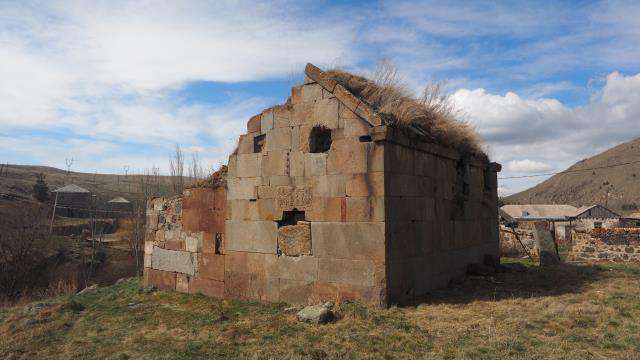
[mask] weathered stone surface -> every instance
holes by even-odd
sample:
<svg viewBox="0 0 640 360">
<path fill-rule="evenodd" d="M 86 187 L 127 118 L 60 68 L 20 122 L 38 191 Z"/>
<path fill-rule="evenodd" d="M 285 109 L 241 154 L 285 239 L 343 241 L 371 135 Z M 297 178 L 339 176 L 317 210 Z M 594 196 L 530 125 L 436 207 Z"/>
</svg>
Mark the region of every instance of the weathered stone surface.
<svg viewBox="0 0 640 360">
<path fill-rule="evenodd" d="M 322 99 L 322 87 L 318 84 L 307 84 L 309 85 L 304 85 L 302 89 L 302 94 L 303 102 L 312 102 L 318 99 Z"/>
<path fill-rule="evenodd" d="M 366 173 L 368 170 L 367 154 L 370 143 L 361 143 L 356 140 L 345 139 L 343 140 L 337 140 L 332 143 L 332 147 L 327 158 L 327 174 L 343 174 Z"/>
<path fill-rule="evenodd" d="M 166 250 L 156 246 L 153 250 L 152 261 L 152 267 L 157 270 L 172 272 L 178 272 L 190 275 L 195 275 L 197 268 L 197 255 L 193 253 L 184 251 L 180 251 Z"/>
<path fill-rule="evenodd" d="M 295 208 L 299 210 L 303 210 L 307 209 L 311 206 L 313 197 L 310 188 L 295 188 L 288 186 L 281 186 L 276 188 L 276 205 L 278 209 L 285 210 L 292 210 Z"/>
<path fill-rule="evenodd" d="M 261 176 L 288 175 L 289 171 L 289 152 L 285 150 L 280 150 L 278 151 L 270 151 L 262 156 L 262 165 Z"/>
<path fill-rule="evenodd" d="M 278 278 L 278 289 L 279 301 L 286 302 L 292 304 L 308 304 L 314 295 L 314 284 L 313 280 L 297 280 Z"/>
<path fill-rule="evenodd" d="M 239 154 L 237 158 L 237 177 L 246 177 L 251 178 L 255 177 L 260 176 L 261 163 L 263 158 L 261 153 L 248 153 L 244 154 Z M 253 143 L 251 146 L 253 147 Z"/>
<path fill-rule="evenodd" d="M 311 119 L 313 125 L 321 125 L 333 130 L 338 128 L 338 113 L 339 111 L 338 106 L 339 102 L 334 98 L 330 99 L 320 99 L 315 102 L 313 110 L 313 115 Z"/>
<path fill-rule="evenodd" d="M 346 202 L 344 197 L 320 197 L 314 196 L 312 200 L 312 204 L 306 213 L 306 219 L 315 222 L 337 222 L 342 221 L 342 212 L 345 211 L 345 220 L 346 218 Z"/>
<path fill-rule="evenodd" d="M 250 154 L 254 152 L 254 134 L 244 134 L 239 136 L 237 151 L 237 154 Z"/>
<path fill-rule="evenodd" d="M 261 132 L 266 132 L 272 129 L 273 129 L 274 121 L 274 115 L 272 110 L 265 110 L 261 115 Z"/>
<path fill-rule="evenodd" d="M 311 228 L 313 243 L 313 255 L 321 258 L 364 259 L 372 259 L 384 261 L 385 255 L 385 223 L 379 222 L 343 223 L 331 222 L 311 222 Z"/>
<path fill-rule="evenodd" d="M 278 256 L 274 257 L 268 257 L 264 258 L 264 270 L 266 275 L 273 277 L 290 280 L 311 281 L 316 281 L 318 274 L 318 259 L 312 256 L 288 257 L 290 256 Z"/>
<path fill-rule="evenodd" d="M 548 223 L 540 221 L 538 222 L 534 222 L 534 236 L 539 253 L 540 263 L 541 266 L 556 265 L 560 263 L 560 260 L 557 254 L 555 245 L 551 231 L 548 228 Z"/>
<path fill-rule="evenodd" d="M 289 154 L 289 175 L 292 177 L 297 177 L 304 176 L 305 172 L 305 154 L 300 151 L 294 151 Z"/>
<path fill-rule="evenodd" d="M 261 114 L 260 114 L 253 116 L 247 123 L 247 133 L 260 132 L 261 130 Z"/>
<path fill-rule="evenodd" d="M 182 236 L 185 246 L 185 250 L 191 252 L 202 252 L 203 233 L 201 232 L 192 233 L 188 232 L 182 232 Z"/>
<path fill-rule="evenodd" d="M 376 267 L 373 261 L 369 260 L 355 260 L 347 259 L 325 258 L 319 258 L 318 280 L 320 281 L 347 284 L 352 285 L 371 286 L 375 286 L 375 279 Z"/>
<path fill-rule="evenodd" d="M 200 256 L 199 277 L 220 281 L 224 281 L 225 257 L 224 255 L 208 254 L 203 254 Z"/>
<path fill-rule="evenodd" d="M 266 144 L 265 146 L 267 151 L 286 150 L 291 150 L 291 127 L 284 127 L 282 128 L 275 128 L 267 132 L 266 139 Z"/>
<path fill-rule="evenodd" d="M 152 285 L 156 286 L 159 290 L 175 290 L 176 286 L 176 273 L 172 272 L 164 271 L 153 269 L 146 269 L 147 275 L 147 285 Z"/>
<path fill-rule="evenodd" d="M 367 197 L 346 197 L 346 222 L 362 222 L 371 221 L 372 199 Z"/>
<path fill-rule="evenodd" d="M 189 291 L 189 275 L 184 274 L 180 273 L 176 273 L 176 291 L 186 293 L 190 292 Z"/>
<path fill-rule="evenodd" d="M 228 189 L 227 196 L 227 200 L 242 199 L 255 199 L 257 195 L 256 191 L 256 187 L 260 185 L 261 179 L 259 178 L 230 178 L 227 182 Z"/>
<path fill-rule="evenodd" d="M 347 175 L 338 174 L 340 175 L 333 175 L 319 176 L 314 179 L 313 196 L 324 197 L 342 197 L 346 195 L 346 191 Z"/>
<path fill-rule="evenodd" d="M 328 154 L 324 153 L 306 153 L 304 156 L 304 176 L 322 176 L 326 175 L 327 162 L 327 158 Z"/>
<path fill-rule="evenodd" d="M 275 254 L 277 247 L 277 224 L 272 221 L 245 221 L 227 220 L 226 225 L 227 242 L 225 245 L 227 250 L 255 252 L 262 253 L 270 253 Z"/>
<path fill-rule="evenodd" d="M 358 174 L 349 175 L 346 181 L 346 195 L 350 197 L 377 196 L 384 196 L 385 193 L 384 188 L 384 172 L 368 172 L 370 173 Z"/>
<path fill-rule="evenodd" d="M 197 293 L 199 292 L 205 295 L 216 298 L 223 298 L 225 293 L 225 284 L 223 281 L 219 281 L 203 278 L 192 278 L 189 283 L 189 293 Z"/>
<path fill-rule="evenodd" d="M 324 305 L 318 305 L 308 306 L 299 311 L 297 314 L 298 319 L 301 321 L 309 322 L 317 324 L 323 324 L 329 322 L 333 319 L 333 314 L 329 307 L 323 304 Z"/>
<path fill-rule="evenodd" d="M 299 222 L 295 225 L 283 226 L 278 229 L 278 250 L 283 254 L 287 256 L 291 256 L 310 255 L 312 249 L 311 228 L 309 222 Z"/>
</svg>

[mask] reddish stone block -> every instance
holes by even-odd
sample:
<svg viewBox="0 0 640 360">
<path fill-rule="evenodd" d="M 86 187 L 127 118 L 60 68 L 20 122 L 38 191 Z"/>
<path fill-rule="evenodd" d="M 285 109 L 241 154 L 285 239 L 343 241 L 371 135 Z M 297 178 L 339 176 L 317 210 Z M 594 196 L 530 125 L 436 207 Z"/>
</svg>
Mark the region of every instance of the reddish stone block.
<svg viewBox="0 0 640 360">
<path fill-rule="evenodd" d="M 324 282 L 316 282 L 314 285 L 314 294 L 313 296 L 316 301 L 333 301 L 337 303 L 347 300 L 364 302 L 370 304 L 378 306 L 386 306 L 386 291 L 384 287 L 349 285 Z"/>
<path fill-rule="evenodd" d="M 220 281 L 224 281 L 225 257 L 224 255 L 206 254 L 203 253 L 200 257 L 199 276 L 203 278 Z"/>
<path fill-rule="evenodd" d="M 177 273 L 176 276 L 176 291 L 180 292 L 187 293 L 189 292 L 189 288 L 190 276 L 186 274 L 181 273 Z"/>
<path fill-rule="evenodd" d="M 189 284 L 189 293 L 197 293 L 199 292 L 205 295 L 216 298 L 223 298 L 225 293 L 225 282 L 221 281 L 212 280 L 198 277 L 199 278 L 191 278 Z"/>
<path fill-rule="evenodd" d="M 163 271 L 149 268 L 148 271 L 148 285 L 155 285 L 158 289 L 165 290 L 176 290 L 176 273 Z"/>
<path fill-rule="evenodd" d="M 279 279 L 279 301 L 281 301 L 293 304 L 305 304 L 310 303 L 313 298 L 314 292 L 314 283 L 310 281 Z"/>
<path fill-rule="evenodd" d="M 171 250 L 177 250 L 184 251 L 185 249 L 185 245 L 184 241 L 176 240 L 172 241 L 166 241 L 165 244 L 164 249 Z"/>
<path fill-rule="evenodd" d="M 260 114 L 253 116 L 247 123 L 247 131 L 248 133 L 259 132 L 261 131 L 261 114 Z"/>
</svg>

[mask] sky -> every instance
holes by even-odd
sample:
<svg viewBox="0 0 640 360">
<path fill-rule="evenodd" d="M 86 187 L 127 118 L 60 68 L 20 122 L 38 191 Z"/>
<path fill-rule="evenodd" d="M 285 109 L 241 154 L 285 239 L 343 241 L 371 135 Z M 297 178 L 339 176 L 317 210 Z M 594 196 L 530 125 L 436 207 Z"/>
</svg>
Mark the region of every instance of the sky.
<svg viewBox="0 0 640 360">
<path fill-rule="evenodd" d="M 248 119 L 265 108 L 285 101 L 292 86 L 302 81 L 305 63 L 311 62 L 324 69 L 336 67 L 367 75 L 384 59 L 396 65 L 405 83 L 418 94 L 426 83 L 443 80 L 460 117 L 476 128 L 491 159 L 504 165 L 500 178 L 561 171 L 575 162 L 620 143 L 640 137 L 640 2 L 606 1 L 505 1 L 495 2 L 473 1 L 279 1 L 258 3 L 239 1 L 14 1 L 0 0 L 0 163 L 49 165 L 65 169 L 65 159 L 73 158 L 72 170 L 105 173 L 141 173 L 155 165 L 167 174 L 170 154 L 178 144 L 189 157 L 195 152 L 208 169 L 225 163 Z M 535 185 L 546 177 L 500 180 L 500 195 L 507 195 Z"/>
</svg>

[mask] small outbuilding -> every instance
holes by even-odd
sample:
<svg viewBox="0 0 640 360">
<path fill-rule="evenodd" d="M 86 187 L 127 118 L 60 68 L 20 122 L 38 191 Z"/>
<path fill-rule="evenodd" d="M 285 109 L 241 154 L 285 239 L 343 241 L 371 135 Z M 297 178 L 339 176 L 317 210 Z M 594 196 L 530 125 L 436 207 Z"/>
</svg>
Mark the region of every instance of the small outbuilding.
<svg viewBox="0 0 640 360">
<path fill-rule="evenodd" d="M 74 184 L 70 184 L 53 191 L 55 195 L 55 204 L 56 214 L 60 216 L 71 217 L 86 217 L 90 216 L 91 210 L 91 192 L 88 190 Z"/>
<path fill-rule="evenodd" d="M 120 217 L 127 216 L 132 213 L 132 203 L 128 200 L 122 197 L 115 197 L 107 202 L 107 209 L 110 214 L 110 216 L 115 217 Z"/>
</svg>

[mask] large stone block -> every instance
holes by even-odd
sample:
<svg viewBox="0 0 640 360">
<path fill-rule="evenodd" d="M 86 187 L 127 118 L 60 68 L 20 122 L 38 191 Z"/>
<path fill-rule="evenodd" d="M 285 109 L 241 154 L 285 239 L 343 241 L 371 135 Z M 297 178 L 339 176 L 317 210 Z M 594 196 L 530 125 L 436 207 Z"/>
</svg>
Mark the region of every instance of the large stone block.
<svg viewBox="0 0 640 360">
<path fill-rule="evenodd" d="M 203 236 L 203 232 L 187 232 L 183 232 L 181 237 L 185 245 L 186 251 L 193 252 L 201 252 L 202 248 Z"/>
<path fill-rule="evenodd" d="M 279 301 L 286 302 L 292 304 L 301 304 L 305 305 L 312 303 L 315 287 L 313 281 L 284 279 L 279 279 Z"/>
<path fill-rule="evenodd" d="M 311 255 L 312 245 L 310 222 L 299 222 L 295 225 L 281 226 L 278 230 L 278 248 L 279 252 L 287 256 L 292 256 Z"/>
<path fill-rule="evenodd" d="M 317 280 L 318 272 L 318 258 L 311 256 L 306 256 L 292 257 L 281 255 L 283 256 L 271 257 L 265 259 L 265 274 L 269 277 L 275 277 L 283 279 L 296 280 L 313 281 Z"/>
<path fill-rule="evenodd" d="M 314 184 L 312 192 L 313 196 L 324 197 L 342 197 L 346 195 L 346 186 L 348 175 L 337 174 L 339 175 L 333 175 L 319 176 L 313 179 Z"/>
<path fill-rule="evenodd" d="M 178 272 L 190 275 L 195 275 L 197 271 L 197 254 L 191 253 L 192 252 L 167 250 L 156 246 L 153 250 L 152 259 L 152 267 L 157 270 L 173 272 Z"/>
<path fill-rule="evenodd" d="M 227 250 L 263 253 L 276 253 L 277 245 L 277 224 L 273 221 L 250 221 L 226 220 L 226 242 L 225 246 Z"/>
<path fill-rule="evenodd" d="M 291 89 L 291 95 L 290 100 L 291 98 L 291 103 L 295 108 L 295 105 L 302 103 L 302 91 L 303 85 L 299 85 L 297 86 L 293 86 Z"/>
<path fill-rule="evenodd" d="M 412 175 L 402 174 L 390 174 L 386 179 L 387 185 L 388 195 L 393 196 L 414 197 L 422 195 L 421 192 L 421 186 L 423 178 Z"/>
<path fill-rule="evenodd" d="M 274 115 L 273 110 L 269 109 L 264 111 L 261 115 L 261 132 L 265 133 L 272 129 L 273 129 L 274 123 Z"/>
<path fill-rule="evenodd" d="M 356 260 L 346 259 L 320 258 L 318 268 L 318 280 L 322 282 L 327 282 L 352 285 L 361 286 L 375 286 L 376 266 L 372 260 Z"/>
<path fill-rule="evenodd" d="M 347 301 L 357 301 L 366 303 L 377 306 L 387 306 L 386 292 L 386 288 L 381 286 L 364 286 L 341 284 L 326 282 L 316 282 L 314 285 L 314 294 L 313 298 L 322 301 L 334 301 L 338 302 Z"/>
<path fill-rule="evenodd" d="M 225 255 L 207 254 L 203 254 L 200 256 L 199 277 L 215 280 L 224 281 L 225 261 Z"/>
<path fill-rule="evenodd" d="M 294 151 L 289 154 L 289 175 L 292 177 L 300 177 L 305 175 L 305 154 L 300 151 Z"/>
<path fill-rule="evenodd" d="M 296 188 L 289 186 L 280 186 L 276 188 L 276 206 L 280 211 L 297 209 L 298 210 L 305 210 L 311 207 L 313 198 L 311 189 L 303 187 L 304 188 Z"/>
<path fill-rule="evenodd" d="M 191 278 L 189 285 L 189 293 L 201 293 L 208 296 L 216 298 L 223 298 L 225 293 L 225 285 L 224 281 L 219 281 L 210 279 L 202 278 Z"/>
<path fill-rule="evenodd" d="M 374 146 L 370 143 L 361 143 L 356 140 L 346 139 L 334 141 L 328 154 L 327 163 L 327 174 L 342 174 L 365 173 L 368 171 L 368 150 L 370 146 Z"/>
<path fill-rule="evenodd" d="M 261 114 L 260 114 L 253 116 L 247 123 L 247 133 L 251 133 L 258 132 L 258 134 L 261 130 Z"/>
<path fill-rule="evenodd" d="M 308 124 L 313 112 L 313 102 L 309 103 L 304 103 L 294 104 L 293 109 L 291 115 L 291 126 L 296 126 L 294 127 L 300 126 L 304 124 Z M 309 125 L 306 126 L 310 127 Z"/>
<path fill-rule="evenodd" d="M 282 128 L 275 128 L 267 132 L 266 139 L 266 151 L 287 150 L 291 150 L 291 127 L 284 127 Z"/>
<path fill-rule="evenodd" d="M 304 156 L 304 176 L 322 176 L 326 175 L 327 161 L 328 154 L 324 153 L 305 153 Z"/>
<path fill-rule="evenodd" d="M 189 284 L 190 276 L 185 274 L 180 273 L 176 273 L 176 291 L 186 293 L 190 292 L 189 291 Z"/>
<path fill-rule="evenodd" d="M 371 198 L 365 197 L 346 197 L 346 222 L 365 222 L 371 220 L 371 215 L 372 207 Z"/>
<path fill-rule="evenodd" d="M 370 173 L 358 174 L 353 174 L 348 176 L 346 182 L 346 196 L 353 197 L 373 196 L 380 197 L 385 195 L 384 189 L 385 185 L 383 172 L 368 172 Z"/>
<path fill-rule="evenodd" d="M 414 154 L 416 150 L 399 145 L 390 143 L 385 143 L 385 165 L 387 165 L 386 171 L 398 174 L 406 174 L 410 175 L 414 174 Z"/>
<path fill-rule="evenodd" d="M 330 198 L 313 196 L 311 207 L 306 212 L 306 219 L 310 221 L 331 222 L 338 222 L 343 220 L 342 216 L 344 210 L 345 221 L 346 219 L 346 202 L 345 198 L 337 197 Z"/>
<path fill-rule="evenodd" d="M 237 176 L 243 178 L 252 178 L 260 176 L 261 162 L 262 164 L 263 157 L 261 153 L 254 153 L 250 152 L 252 153 L 239 154 L 237 158 Z"/>
<path fill-rule="evenodd" d="M 227 200 L 244 199 L 255 199 L 257 195 L 256 191 L 256 187 L 261 184 L 261 178 L 229 178 L 227 181 L 228 192 L 227 193 Z"/>
<path fill-rule="evenodd" d="M 379 261 L 384 261 L 385 255 L 385 224 L 380 222 L 343 223 L 331 222 L 319 223 L 321 222 L 312 222 L 311 227 L 313 243 L 313 252 L 314 256 L 322 258 L 361 259 L 371 259 Z"/>
<path fill-rule="evenodd" d="M 315 83 L 311 84 L 308 84 L 303 86 L 302 90 L 302 94 L 303 102 L 312 102 L 322 98 L 322 88 L 319 84 Z"/>
<path fill-rule="evenodd" d="M 312 125 L 321 125 L 333 130 L 338 128 L 338 115 L 339 111 L 338 106 L 339 102 L 334 98 L 329 99 L 320 99 L 315 102 L 313 109 L 313 115 L 310 120 Z"/>
<path fill-rule="evenodd" d="M 261 176 L 288 175 L 289 171 L 289 150 L 280 150 L 278 151 L 269 151 L 265 154 L 262 155 L 262 167 Z"/>
<path fill-rule="evenodd" d="M 158 289 L 163 290 L 175 290 L 176 286 L 176 273 L 149 268 L 146 269 L 147 275 L 147 283 L 151 285 L 155 285 Z"/>
<path fill-rule="evenodd" d="M 239 136 L 237 151 L 238 154 L 250 154 L 254 152 L 254 138 L 255 134 L 250 133 L 248 134 L 244 134 Z"/>
<path fill-rule="evenodd" d="M 288 127 L 292 126 L 290 120 L 291 116 L 290 112 L 287 108 L 283 106 L 279 106 L 279 107 L 274 108 L 274 128 Z"/>
</svg>

